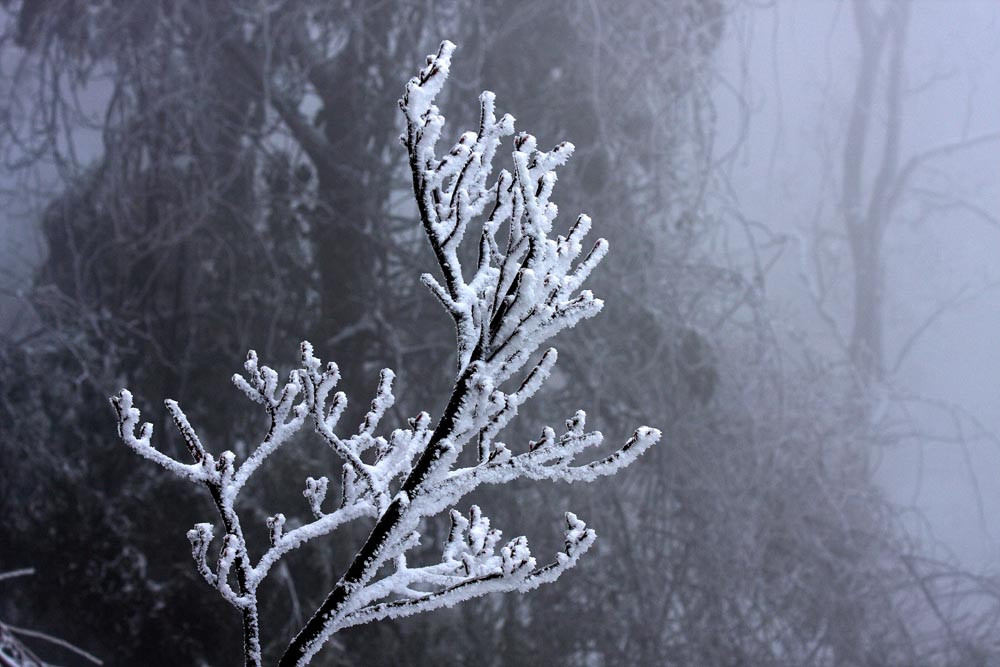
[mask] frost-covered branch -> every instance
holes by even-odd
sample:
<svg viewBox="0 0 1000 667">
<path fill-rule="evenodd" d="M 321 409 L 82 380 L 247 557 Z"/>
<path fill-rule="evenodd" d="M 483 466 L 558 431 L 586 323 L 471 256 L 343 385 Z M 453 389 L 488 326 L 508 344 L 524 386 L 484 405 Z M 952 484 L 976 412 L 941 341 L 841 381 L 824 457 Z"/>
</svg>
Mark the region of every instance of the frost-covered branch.
<svg viewBox="0 0 1000 667">
<path fill-rule="evenodd" d="M 557 170 L 573 154 L 573 144 L 562 143 L 547 152 L 539 150 L 535 138 L 525 133 L 514 136 L 511 169 L 503 169 L 491 180 L 501 140 L 514 134 L 513 116 L 497 118 L 493 93 L 482 93 L 478 131 L 465 133 L 440 159 L 435 151 L 446 121 L 435 104 L 450 68 L 454 45 L 446 41 L 407 86 L 400 105 L 407 122 L 404 136 L 421 223 L 438 264 L 440 279 L 426 273 L 420 278 L 455 320 L 458 370 L 448 404 L 435 423 L 426 411 L 409 420 L 408 428 L 385 429 L 381 423 L 394 402 L 392 370 L 382 370 L 371 406 L 358 428 L 348 435 L 338 426 L 347 405 L 346 395 L 334 391 L 341 377 L 336 363 L 323 364 L 307 341 L 301 345 L 300 364 L 284 382 L 251 351 L 235 385 L 270 416 L 267 433 L 245 460 L 238 462 L 233 451 L 212 455 L 175 401 L 166 403 L 193 462 L 185 464 L 152 447 L 152 425 L 143 423 L 126 389 L 113 399 L 122 440 L 133 450 L 179 476 L 206 487 L 218 508 L 224 533 L 213 568 L 211 554 L 216 526 L 201 522 L 188 532 L 196 567 L 203 578 L 244 615 L 246 665 L 261 665 L 256 590 L 273 566 L 289 552 L 358 518 L 374 520 L 370 535 L 332 591 L 288 647 L 278 667 L 305 666 L 335 631 L 365 622 L 428 611 L 492 592 L 526 591 L 559 578 L 592 545 L 596 534 L 572 513 L 566 513 L 565 549 L 550 564 L 539 567 L 523 535 L 501 544 L 501 535 L 475 505 L 467 518 L 451 509 L 452 527 L 438 564 L 412 566 L 407 555 L 420 542 L 420 521 L 452 507 L 479 485 L 504 483 L 519 478 L 590 482 L 627 466 L 660 438 L 657 430 L 641 426 L 616 452 L 596 460 L 577 462 L 582 453 L 603 443 L 602 433 L 586 430 L 586 416 L 581 410 L 568 420 L 561 436 L 547 426 L 538 439 L 514 450 L 497 439 L 549 376 L 558 357 L 550 347 L 528 366 L 537 350 L 560 331 L 597 314 L 604 304 L 582 285 L 607 252 L 608 244 L 600 238 L 584 253 L 591 220 L 581 214 L 565 236 L 551 237 L 558 209 L 551 201 Z M 341 498 L 337 508 L 324 510 L 329 484 L 328 476 L 306 478 L 304 494 L 310 520 L 296 525 L 280 511 L 265 520 L 271 545 L 253 564 L 237 512 L 237 498 L 262 464 L 306 424 L 340 460 Z M 478 257 L 470 273 L 459 258 L 471 224 L 478 229 Z"/>
<path fill-rule="evenodd" d="M 574 265 L 584 249 L 582 242 L 591 227 L 590 218 L 581 214 L 567 237 L 548 238 L 559 210 L 550 199 L 556 180 L 556 171 L 573 153 L 574 145 L 564 141 L 549 152 L 539 151 L 534 136 L 523 132 L 514 139 L 513 172 L 503 169 L 494 184 L 488 182 L 501 138 L 514 134 L 514 118 L 508 114 L 497 120 L 493 92 L 481 94 L 479 131 L 463 133 L 456 144 L 439 160 L 434 153 L 445 121 L 434 102 L 448 75 L 454 45 L 445 41 L 418 76 L 410 81 L 400 103 L 408 125 L 403 139 L 409 152 L 414 189 L 422 223 L 444 278 L 444 285 L 427 273 L 421 278 L 456 321 L 460 372 L 477 358 L 498 384 L 518 371 L 543 341 L 597 313 L 604 304 L 589 291 L 575 292 L 608 251 L 607 241 L 598 239 L 583 260 Z M 490 212 L 481 229 L 476 270 L 467 281 L 457 252 L 470 222 L 490 206 Z M 506 225 L 508 234 L 505 243 L 498 243 L 496 235 Z"/>
<path fill-rule="evenodd" d="M 392 575 L 358 593 L 359 609 L 344 615 L 337 628 L 341 629 L 385 618 L 397 618 L 448 606 L 493 592 L 526 592 L 546 583 L 554 582 L 562 573 L 575 565 L 581 555 L 588 550 L 596 538 L 596 533 L 571 513 L 566 513 L 565 550 L 556 554 L 555 561 L 538 569 L 524 537 L 518 537 L 504 545 L 498 555 L 495 548 L 501 536 L 500 531 L 489 528 L 489 520 L 483 516 L 478 506 L 472 505 L 469 519 L 452 509 L 452 529 L 440 564 L 414 569 L 405 568 L 405 560 Z M 392 596 L 398 599 L 372 604 L 368 602 Z M 414 590 L 414 586 L 432 587 L 431 591 Z"/>
<path fill-rule="evenodd" d="M 311 540 L 329 534 L 347 522 L 363 517 L 376 517 L 388 501 L 391 481 L 408 471 L 409 462 L 425 436 L 429 418 L 424 413 L 413 419 L 409 430 L 395 430 L 389 441 L 372 435 L 378 421 L 392 402 L 390 370 L 383 372 L 371 411 L 355 435 L 341 440 L 332 432 L 347 403 L 343 393 L 329 395 L 341 377 L 335 363 L 324 367 L 307 341 L 301 345 L 301 368 L 294 370 L 279 390 L 278 372 L 260 364 L 255 352 L 250 352 L 244 365 L 245 375 L 233 375 L 234 385 L 269 414 L 269 429 L 257 447 L 238 466 L 235 453 L 226 450 L 216 457 L 207 449 L 176 400 L 164 401 L 194 463 L 183 463 L 156 449 L 151 442 L 153 427 L 148 423 L 139 424 L 140 414 L 127 389 L 112 399 L 122 440 L 134 451 L 179 476 L 206 487 L 216 504 L 225 533 L 213 568 L 210 553 L 216 530 L 212 523 L 199 523 L 187 533 L 196 567 L 203 578 L 243 615 L 245 635 L 245 665 L 261 665 L 257 602 L 257 589 L 275 563 L 284 555 Z M 343 502 L 330 514 L 322 510 L 328 487 L 327 477 L 307 478 L 303 494 L 313 520 L 286 532 L 286 516 L 280 512 L 267 519 L 271 547 L 253 565 L 236 507 L 240 493 L 263 462 L 305 425 L 310 417 L 314 429 L 343 460 Z M 360 454 L 372 446 L 380 452 L 379 460 L 370 465 L 361 461 Z"/>
<path fill-rule="evenodd" d="M 452 317 L 456 327 L 457 369 L 455 385 L 446 409 L 424 441 L 410 471 L 347 572 L 289 647 L 280 665 L 304 665 L 337 629 L 390 616 L 406 615 L 449 605 L 489 592 L 525 590 L 554 579 L 573 564 L 593 538 L 573 516 L 571 528 L 588 539 L 574 542 L 552 565 L 537 569 L 523 537 L 514 539 L 498 557 L 492 551 L 500 534 L 486 531 L 480 557 L 467 552 L 459 569 L 446 557 L 443 565 L 412 569 L 406 566 L 406 553 L 421 518 L 442 511 L 480 484 L 506 482 L 518 477 L 588 481 L 614 472 L 630 463 L 659 438 L 659 431 L 642 427 L 618 451 L 596 462 L 573 464 L 576 455 L 602 441 L 601 433 L 584 431 L 585 415 L 579 411 L 558 440 L 551 428 L 524 453 L 516 455 L 496 438 L 525 402 L 541 387 L 556 361 L 555 349 L 548 349 L 510 392 L 503 386 L 520 373 L 538 348 L 560 331 L 596 314 L 604 304 L 581 286 L 606 253 L 609 245 L 601 238 L 584 254 L 583 240 L 592 226 L 588 216 L 579 216 L 567 235 L 550 238 L 558 211 L 551 199 L 558 169 L 573 153 L 573 144 L 561 143 L 549 152 L 538 150 L 536 138 L 522 132 L 513 139 L 512 170 L 503 169 L 490 181 L 501 140 L 514 134 L 514 117 L 507 115 L 497 118 L 493 93 L 481 94 L 479 130 L 466 133 L 440 158 L 435 151 L 446 121 L 435 103 L 449 73 L 454 45 L 446 41 L 407 86 L 400 104 L 407 124 L 404 136 L 420 220 L 440 270 L 440 279 L 426 273 L 421 279 Z M 459 249 L 476 219 L 481 219 L 476 264 L 470 275 L 462 265 Z M 475 439 L 478 465 L 455 469 L 466 446 Z M 379 571 L 392 559 L 395 571 L 379 579 Z"/>
</svg>

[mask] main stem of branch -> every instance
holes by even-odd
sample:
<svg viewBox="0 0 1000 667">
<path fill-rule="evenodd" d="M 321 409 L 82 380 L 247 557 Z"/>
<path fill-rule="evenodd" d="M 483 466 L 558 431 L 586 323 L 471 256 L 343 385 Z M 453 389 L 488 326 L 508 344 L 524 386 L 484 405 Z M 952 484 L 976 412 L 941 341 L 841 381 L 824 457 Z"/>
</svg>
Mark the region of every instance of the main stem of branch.
<svg viewBox="0 0 1000 667">
<path fill-rule="evenodd" d="M 402 486 L 400 492 L 377 521 L 371 533 L 346 572 L 326 599 L 292 641 L 278 663 L 278 667 L 302 667 L 327 638 L 323 632 L 341 616 L 352 595 L 367 583 L 375 573 L 380 563 L 378 556 L 400 536 L 409 511 L 409 502 L 401 502 L 400 497 L 414 498 L 419 495 L 423 483 L 444 452 L 443 442 L 455 431 L 457 416 L 468 392 L 473 365 L 471 363 L 457 381 L 448 404 L 426 448 Z"/>
<path fill-rule="evenodd" d="M 259 620 L 255 598 L 252 604 L 241 609 L 244 651 L 244 661 L 245 667 L 262 667 L 262 661 Z M 239 521 L 234 512 L 227 511 L 227 507 L 222 498 L 222 489 L 216 485 L 208 484 L 209 490 L 217 506 L 227 533 L 236 536 L 241 544 L 245 544 Z M 247 596 L 250 591 L 247 576 L 248 563 L 245 554 L 241 553 L 237 557 L 235 564 L 238 590 L 241 596 Z"/>
</svg>

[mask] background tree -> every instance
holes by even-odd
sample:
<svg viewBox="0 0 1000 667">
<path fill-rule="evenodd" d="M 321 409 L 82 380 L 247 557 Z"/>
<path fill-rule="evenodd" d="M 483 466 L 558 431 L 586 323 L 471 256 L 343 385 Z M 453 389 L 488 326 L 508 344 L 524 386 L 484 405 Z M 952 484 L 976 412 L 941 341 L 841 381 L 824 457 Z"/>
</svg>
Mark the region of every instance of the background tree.
<svg viewBox="0 0 1000 667">
<path fill-rule="evenodd" d="M 814 300 L 829 321 L 838 323 L 842 318 L 826 310 L 838 295 L 838 282 L 842 275 L 830 242 L 842 237 L 850 259 L 850 286 L 849 333 L 843 336 L 849 358 L 863 385 L 890 380 L 904 362 L 916 341 L 941 314 L 956 304 L 949 299 L 938 306 L 893 349 L 886 350 L 887 286 L 887 235 L 892 225 L 906 219 L 920 219 L 940 215 L 948 209 L 963 209 L 974 218 L 992 225 L 996 222 L 985 208 L 921 181 L 920 174 L 951 155 L 1000 142 L 1000 133 L 968 134 L 907 153 L 904 135 L 907 104 L 923 90 L 941 82 L 940 73 L 920 74 L 907 70 L 907 37 L 914 9 L 913 1 L 882 3 L 871 0 L 855 0 L 851 5 L 851 17 L 860 49 L 842 138 L 833 140 L 838 147 L 837 163 L 836 208 L 842 232 L 820 229 L 813 232 L 811 259 Z"/>
</svg>

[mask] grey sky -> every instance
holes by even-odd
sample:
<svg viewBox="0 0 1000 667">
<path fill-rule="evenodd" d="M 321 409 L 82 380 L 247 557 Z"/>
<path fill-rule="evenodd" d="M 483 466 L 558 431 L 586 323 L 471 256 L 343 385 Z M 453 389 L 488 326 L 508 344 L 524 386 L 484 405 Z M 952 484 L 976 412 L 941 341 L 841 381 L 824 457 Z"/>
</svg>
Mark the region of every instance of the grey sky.
<svg viewBox="0 0 1000 667">
<path fill-rule="evenodd" d="M 858 59 L 858 47 L 849 3 L 779 1 L 771 8 L 743 8 L 731 25 L 721 58 L 723 84 L 718 92 L 720 152 L 737 142 L 741 126 L 736 91 L 742 95 L 750 112 L 749 131 L 730 167 L 730 180 L 742 214 L 790 237 L 782 260 L 769 277 L 768 290 L 779 311 L 794 313 L 795 323 L 834 344 L 805 295 L 794 239 L 807 236 L 817 222 L 836 230 L 835 187 L 840 148 Z M 940 210 L 922 219 L 916 206 L 904 207 L 887 236 L 887 343 L 890 362 L 906 340 L 945 300 L 960 300 L 935 320 L 913 346 L 894 383 L 904 390 L 959 407 L 996 433 L 1000 428 L 1000 290 L 983 288 L 1000 277 L 1000 229 L 986 222 L 984 213 L 1000 221 L 1000 143 L 991 143 L 931 163 L 914 182 L 921 189 L 944 192 L 979 209 Z M 1000 5 L 990 2 L 938 1 L 915 2 L 907 45 L 905 83 L 909 89 L 903 117 L 903 159 L 916 152 L 1000 128 Z M 894 498 L 924 510 L 934 535 L 970 565 L 988 565 L 1000 557 L 1000 528 L 989 524 L 1000 512 L 1000 454 L 995 443 L 977 439 L 966 446 L 924 439 L 883 454 L 879 473 Z M 943 410 L 914 405 L 913 420 L 928 432 L 954 434 L 956 428 Z M 845 330 L 850 324 L 846 306 L 834 313 Z"/>
</svg>

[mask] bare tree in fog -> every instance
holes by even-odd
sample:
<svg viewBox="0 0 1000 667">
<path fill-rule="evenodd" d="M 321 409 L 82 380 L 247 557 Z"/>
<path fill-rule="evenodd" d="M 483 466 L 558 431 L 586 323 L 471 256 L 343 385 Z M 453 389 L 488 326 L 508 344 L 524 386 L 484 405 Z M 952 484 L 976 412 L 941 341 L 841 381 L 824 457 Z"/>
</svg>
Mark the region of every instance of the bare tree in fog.
<svg viewBox="0 0 1000 667">
<path fill-rule="evenodd" d="M 885 332 L 888 314 L 886 238 L 900 221 L 931 219 L 949 210 L 959 210 L 995 226 L 996 220 L 976 202 L 961 198 L 921 176 L 949 157 L 1000 140 L 1000 132 L 969 135 L 909 152 L 903 137 L 908 108 L 916 94 L 941 82 L 941 73 L 917 73 L 907 68 L 908 37 L 913 14 L 920 11 L 919 3 L 856 0 L 850 4 L 852 23 L 860 48 L 842 134 L 822 138 L 834 151 L 822 154 L 835 184 L 836 230 L 819 224 L 811 241 L 810 296 L 842 345 L 852 378 L 840 385 L 832 385 L 831 406 L 860 417 L 858 425 L 843 424 L 837 430 L 843 435 L 855 432 L 840 445 L 864 487 L 875 482 L 875 460 L 888 446 L 909 440 L 943 440 L 965 448 L 973 438 L 995 438 L 959 406 L 922 397 L 894 383 L 894 377 L 918 340 L 942 314 L 959 303 L 958 297 L 944 299 L 896 345 L 887 344 Z M 881 619 L 892 619 L 904 664 L 988 664 L 995 652 L 996 602 L 992 584 L 952 560 L 933 557 L 931 546 L 895 530 L 898 535 L 868 553 L 883 573 L 868 583 L 882 588 L 886 603 Z M 941 436 L 927 430 L 909 413 L 912 403 L 945 413 L 954 431 Z M 844 639 L 865 631 L 855 623 L 859 615 L 846 606 L 840 631 Z M 834 308 L 846 285 L 849 296 L 847 335 L 840 335 L 842 318 Z M 901 511 L 884 500 L 871 500 L 891 515 Z M 841 247 L 851 262 L 847 272 L 840 268 Z M 847 664 L 865 661 L 849 650 Z M 872 664 L 892 662 L 888 654 Z M 848 641 L 843 646 L 861 646 L 864 642 Z"/>
<path fill-rule="evenodd" d="M 914 184 L 921 170 L 955 153 L 1000 140 L 1000 132 L 964 137 L 908 154 L 904 150 L 902 137 L 907 100 L 925 86 L 933 86 L 936 78 L 915 82 L 906 67 L 907 36 L 913 9 L 913 0 L 883 3 L 866 0 L 852 0 L 851 11 L 860 51 L 840 158 L 838 208 L 851 260 L 851 327 L 846 342 L 849 357 L 862 384 L 883 380 L 887 374 L 897 370 L 918 338 L 950 303 L 943 303 L 906 338 L 897 354 L 887 360 L 885 337 L 886 301 L 886 234 L 906 205 L 916 199 L 926 208 L 922 215 L 937 215 L 949 208 L 962 208 L 996 226 L 997 221 L 972 201 L 956 201 L 945 193 Z M 814 248 L 816 300 L 822 309 L 829 293 L 835 289 L 839 276 L 829 265 L 821 234 Z M 828 314 L 829 321 L 838 319 Z"/>
</svg>

